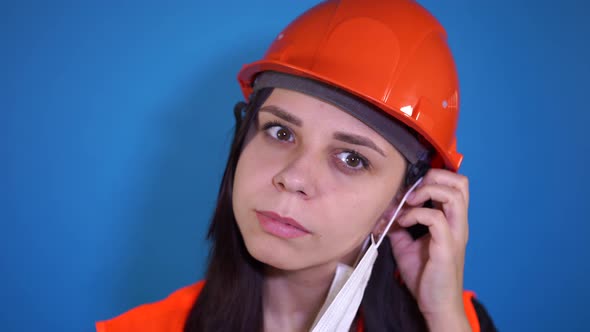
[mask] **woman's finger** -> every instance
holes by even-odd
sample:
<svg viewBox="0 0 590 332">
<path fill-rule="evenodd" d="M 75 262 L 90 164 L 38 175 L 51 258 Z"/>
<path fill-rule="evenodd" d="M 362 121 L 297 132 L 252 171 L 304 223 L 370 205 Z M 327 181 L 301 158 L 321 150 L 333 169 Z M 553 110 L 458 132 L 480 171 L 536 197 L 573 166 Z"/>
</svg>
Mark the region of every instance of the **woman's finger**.
<svg viewBox="0 0 590 332">
<path fill-rule="evenodd" d="M 414 244 L 415 240 L 408 231 L 397 222 L 391 226 L 391 227 L 388 233 L 390 239 L 395 252 L 395 248 L 404 249 Z"/>
<path fill-rule="evenodd" d="M 454 240 L 450 228 L 442 211 L 428 208 L 412 208 L 402 215 L 398 220 L 399 225 L 406 228 L 417 224 L 428 226 L 431 237 L 430 257 L 442 259 L 446 261 L 452 261 L 454 254 Z"/>
<path fill-rule="evenodd" d="M 460 238 L 466 241 L 468 235 L 467 208 L 463 196 L 460 191 L 452 187 L 446 185 L 436 184 L 431 184 L 419 188 L 411 195 L 407 201 L 408 205 L 415 206 L 421 205 L 430 200 L 441 203 L 445 218 L 453 232 Z"/>
<path fill-rule="evenodd" d="M 447 170 L 439 169 L 430 169 L 425 176 L 421 185 L 421 187 L 432 184 L 436 184 L 445 185 L 454 188 L 460 191 L 467 206 L 469 205 L 469 181 L 467 177 L 463 175 L 452 172 Z"/>
</svg>

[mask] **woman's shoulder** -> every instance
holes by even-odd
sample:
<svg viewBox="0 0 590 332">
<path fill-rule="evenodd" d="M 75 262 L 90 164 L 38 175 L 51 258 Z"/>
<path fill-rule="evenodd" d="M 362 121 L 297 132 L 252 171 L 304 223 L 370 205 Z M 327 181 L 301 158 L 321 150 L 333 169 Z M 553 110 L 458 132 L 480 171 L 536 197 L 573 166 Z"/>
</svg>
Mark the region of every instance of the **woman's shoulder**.
<svg viewBox="0 0 590 332">
<path fill-rule="evenodd" d="M 155 331 L 182 331 L 187 316 L 195 301 L 204 285 L 204 280 L 177 290 L 164 299 L 156 302 L 141 305 L 130 310 L 114 318 L 96 323 L 96 332 L 142 331 L 146 332 Z"/>
</svg>

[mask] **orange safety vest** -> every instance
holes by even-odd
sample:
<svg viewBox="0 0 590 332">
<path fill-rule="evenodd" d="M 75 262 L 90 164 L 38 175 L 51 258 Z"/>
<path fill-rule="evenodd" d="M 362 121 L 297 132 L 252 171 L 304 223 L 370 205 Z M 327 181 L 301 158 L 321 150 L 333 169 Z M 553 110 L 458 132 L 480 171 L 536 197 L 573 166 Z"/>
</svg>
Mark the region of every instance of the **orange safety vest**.
<svg viewBox="0 0 590 332">
<path fill-rule="evenodd" d="M 204 280 L 180 289 L 174 292 L 164 299 L 157 302 L 141 305 L 124 313 L 119 316 L 109 320 L 97 322 L 96 327 L 97 332 L 124 332 L 131 331 L 154 332 L 182 332 L 184 327 L 186 318 L 204 285 Z M 464 291 L 463 298 L 466 314 L 473 332 L 480 332 L 479 321 L 472 300 L 474 293 L 469 291 Z M 357 332 L 365 331 L 361 320 L 358 325 Z"/>
</svg>

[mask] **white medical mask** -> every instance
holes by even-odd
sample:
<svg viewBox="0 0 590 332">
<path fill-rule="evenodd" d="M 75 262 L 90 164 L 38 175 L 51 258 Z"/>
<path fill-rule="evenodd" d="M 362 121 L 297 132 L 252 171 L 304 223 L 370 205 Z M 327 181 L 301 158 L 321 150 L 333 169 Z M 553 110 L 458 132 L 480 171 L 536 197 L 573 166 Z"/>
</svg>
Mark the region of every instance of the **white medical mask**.
<svg viewBox="0 0 590 332">
<path fill-rule="evenodd" d="M 370 278 L 373 266 L 378 255 L 378 247 L 386 236 L 390 228 L 408 197 L 423 180 L 421 177 L 407 192 L 402 199 L 377 242 L 376 243 L 372 234 L 371 234 L 368 240 L 368 245 L 363 255 L 354 268 L 343 264 L 337 266 L 336 272 L 326 299 L 315 320 L 311 332 L 348 332 L 357 312 L 363 297 L 365 289 Z"/>
</svg>

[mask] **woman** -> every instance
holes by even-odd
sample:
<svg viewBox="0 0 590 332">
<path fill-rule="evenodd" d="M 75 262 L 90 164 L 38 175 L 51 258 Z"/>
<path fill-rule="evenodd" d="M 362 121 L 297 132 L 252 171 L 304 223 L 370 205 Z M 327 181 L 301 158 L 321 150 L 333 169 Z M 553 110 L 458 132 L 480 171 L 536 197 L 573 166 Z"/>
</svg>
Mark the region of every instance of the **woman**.
<svg viewBox="0 0 590 332">
<path fill-rule="evenodd" d="M 96 324 L 99 331 L 420 331 L 446 331 L 495 330 L 484 309 L 462 286 L 464 257 L 468 233 L 467 212 L 469 200 L 468 179 L 456 173 L 463 157 L 455 149 L 455 132 L 458 116 L 458 80 L 443 28 L 426 10 L 410 0 L 328 0 L 304 13 L 279 34 L 262 60 L 245 66 L 237 77 L 248 103 L 236 104 L 236 131 L 209 232 L 212 246 L 206 280 L 177 291 L 162 301 L 139 307 L 112 320 Z"/>
</svg>

